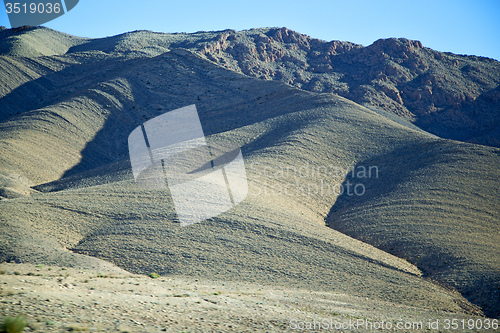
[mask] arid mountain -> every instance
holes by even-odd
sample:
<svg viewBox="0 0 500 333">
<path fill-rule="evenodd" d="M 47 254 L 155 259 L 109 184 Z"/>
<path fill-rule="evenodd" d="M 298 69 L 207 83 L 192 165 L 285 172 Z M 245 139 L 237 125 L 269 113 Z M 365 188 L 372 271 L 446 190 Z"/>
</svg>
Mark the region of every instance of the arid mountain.
<svg viewBox="0 0 500 333">
<path fill-rule="evenodd" d="M 0 201 L 0 261 L 106 269 L 116 266 L 135 273 L 157 272 L 166 275 L 337 293 L 396 305 L 473 315 L 499 316 L 500 240 L 499 148 L 495 147 L 498 106 L 494 101 L 500 80 L 499 63 L 489 59 L 443 54 L 423 47 L 417 42 L 400 39 L 381 40 L 368 47 L 342 42 L 324 42 L 284 29 L 164 34 L 141 31 L 100 39 L 78 38 L 44 28 L 0 30 L 0 194 L 4 200 Z M 128 134 L 145 121 L 172 110 L 195 103 L 208 142 L 241 146 L 250 189 L 248 197 L 232 210 L 204 222 L 180 228 L 169 191 L 143 190 L 134 183 L 128 152 Z M 479 141 L 485 145 L 449 140 Z"/>
<path fill-rule="evenodd" d="M 48 44 L 37 45 L 36 32 L 30 32 L 30 39 L 24 38 L 20 39 L 9 29 L 1 33 L 8 38 L 8 43 L 4 40 L 0 49 L 4 55 L 50 55 L 91 50 L 107 52 L 141 52 L 156 55 L 171 48 L 187 48 L 230 70 L 266 80 L 277 80 L 308 91 L 338 94 L 364 106 L 378 108 L 406 118 L 419 127 L 440 137 L 491 146 L 500 147 L 500 64 L 497 60 L 474 56 L 466 56 L 440 52 L 424 47 L 421 42 L 400 38 L 381 39 L 367 47 L 348 42 L 318 40 L 285 28 L 267 28 L 242 31 L 201 32 L 194 34 L 154 34 L 154 38 L 143 38 L 151 32 L 139 31 L 124 35 L 95 40 L 73 38 L 54 32 L 44 34 L 51 39 Z"/>
<path fill-rule="evenodd" d="M 347 42 L 334 41 L 326 42 L 303 35 L 285 28 L 252 30 L 243 32 L 227 31 L 220 33 L 212 42 L 199 51 L 209 59 L 229 69 L 241 72 L 251 76 L 271 80 L 279 80 L 308 91 L 334 93 L 366 106 L 373 106 L 407 118 L 423 129 L 440 137 L 500 147 L 500 124 L 498 115 L 500 111 L 500 62 L 492 59 L 473 56 L 463 56 L 435 51 L 425 47 L 419 42 L 402 38 L 381 39 L 367 47 Z"/>
</svg>

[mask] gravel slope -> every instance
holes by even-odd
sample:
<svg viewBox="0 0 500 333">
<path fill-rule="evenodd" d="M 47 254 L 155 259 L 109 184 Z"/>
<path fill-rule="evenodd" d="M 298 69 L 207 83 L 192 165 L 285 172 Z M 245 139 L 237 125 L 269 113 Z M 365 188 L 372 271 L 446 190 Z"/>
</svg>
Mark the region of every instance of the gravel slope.
<svg viewBox="0 0 500 333">
<path fill-rule="evenodd" d="M 45 267 L 23 264 L 0 264 L 0 272 L 4 273 L 0 290 L 2 306 L 1 314 L 13 316 L 19 313 L 26 313 L 27 331 L 46 332 L 86 331 L 131 332 L 268 332 L 297 331 L 297 327 L 305 327 L 319 322 L 331 325 L 345 325 L 343 332 L 376 332 L 380 330 L 366 328 L 367 322 L 383 324 L 385 329 L 390 324 L 395 329 L 408 324 L 411 332 L 441 332 L 447 318 L 487 321 L 483 317 L 423 309 L 350 296 L 340 293 L 314 292 L 304 289 L 297 289 L 220 280 L 215 281 L 167 275 L 155 279 L 142 275 L 136 275 L 125 272 L 113 272 L 72 269 L 56 267 Z M 428 330 L 428 322 L 440 321 L 440 329 Z M 361 320 L 358 326 L 348 326 Z"/>
</svg>

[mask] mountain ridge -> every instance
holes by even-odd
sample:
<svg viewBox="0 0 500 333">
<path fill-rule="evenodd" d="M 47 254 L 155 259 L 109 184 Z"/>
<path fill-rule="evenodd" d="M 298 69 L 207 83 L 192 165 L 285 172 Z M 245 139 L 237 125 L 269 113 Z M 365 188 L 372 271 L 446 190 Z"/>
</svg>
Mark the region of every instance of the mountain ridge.
<svg viewBox="0 0 500 333">
<path fill-rule="evenodd" d="M 445 138 L 500 147 L 500 124 L 496 116 L 500 111 L 498 105 L 500 101 L 500 61 L 484 57 L 457 55 L 447 52 L 439 52 L 423 46 L 421 42 L 400 38 L 379 39 L 367 47 L 349 42 L 319 40 L 285 28 L 261 28 L 241 31 L 227 30 L 207 32 L 166 34 L 140 30 L 111 37 L 96 39 L 83 39 L 79 37 L 65 36 L 75 45 L 67 48 L 66 52 L 80 52 L 90 48 L 113 53 L 125 50 L 129 52 L 142 52 L 154 56 L 173 48 L 185 48 L 196 52 L 228 69 L 266 80 L 278 80 L 308 91 L 335 93 L 361 104 L 383 109 L 408 119 L 424 130 Z M 29 34 L 45 28 L 21 29 L 20 34 Z"/>
</svg>

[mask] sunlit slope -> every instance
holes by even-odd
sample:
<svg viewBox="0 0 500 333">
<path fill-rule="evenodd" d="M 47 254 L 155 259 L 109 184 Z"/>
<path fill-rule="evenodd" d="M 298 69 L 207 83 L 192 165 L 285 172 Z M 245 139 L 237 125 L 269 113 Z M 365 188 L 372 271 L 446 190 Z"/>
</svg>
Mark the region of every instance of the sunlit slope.
<svg viewBox="0 0 500 333">
<path fill-rule="evenodd" d="M 0 30 L 0 55 L 15 57 L 35 57 L 61 55 L 66 53 L 70 48 L 85 42 L 89 39 L 70 35 L 44 27 L 20 27 L 22 28 Z"/>
<path fill-rule="evenodd" d="M 312 140 L 307 133 L 314 132 L 332 143 L 339 139 L 338 131 L 349 130 L 355 126 L 366 125 L 367 131 L 362 133 L 373 139 L 378 136 L 377 130 L 392 126 L 384 123 L 384 119 L 350 102 L 331 96 L 305 96 L 292 90 L 290 95 L 284 94 L 278 105 L 296 106 L 298 111 L 287 113 L 232 130 L 212 135 L 209 139 L 213 141 L 224 139 L 241 143 L 247 158 L 248 175 L 252 190 L 247 200 L 231 211 L 209 221 L 181 229 L 177 223 L 171 200 L 167 192 L 141 190 L 130 180 L 82 189 L 35 195 L 31 198 L 17 199 L 16 205 L 4 210 L 5 219 L 17 228 L 37 229 L 45 243 L 52 242 L 54 248 L 64 247 L 78 253 L 99 257 L 135 272 L 157 271 L 162 274 L 174 274 L 266 284 L 278 286 L 292 286 L 315 290 L 327 290 L 435 309 L 457 311 L 471 308 L 460 297 L 418 277 L 418 272 L 404 262 L 325 227 L 320 213 L 328 206 L 323 203 L 327 198 L 301 196 L 293 197 L 283 195 L 268 197 L 258 190 L 264 176 L 258 174 L 258 168 L 268 165 L 275 167 L 281 164 L 299 168 L 303 165 L 317 165 L 328 162 L 324 154 L 318 154 L 319 141 L 313 149 L 307 149 Z M 31 248 L 10 249 L 11 256 L 23 261 L 59 261 L 58 257 L 50 252 L 41 255 Z M 355 148 L 355 144 L 337 150 L 336 162 L 353 151 L 361 154 L 371 145 L 367 143 L 368 147 Z M 268 176 L 268 184 L 285 184 L 296 180 L 292 178 L 277 179 Z M 393 131 L 418 136 L 398 125 L 393 127 Z M 312 120 L 291 130 L 292 125 L 307 117 Z M 310 109 L 300 110 L 302 97 Z M 269 136 L 277 140 L 272 146 L 268 140 Z M 348 124 L 346 118 L 351 118 L 354 124 Z"/>
<path fill-rule="evenodd" d="M 16 200 L 16 206 L 1 202 L 4 227 L 15 240 L 9 243 L 14 246 L 2 249 L 1 254 L 9 254 L 6 259 L 49 264 L 59 263 L 72 266 L 89 265 L 87 259 L 71 255 L 62 249 L 67 248 L 76 253 L 99 257 L 134 272 L 148 273 L 154 271 L 164 275 L 185 275 L 216 280 L 229 280 L 244 283 L 258 283 L 277 287 L 287 286 L 313 290 L 321 290 L 439 310 L 460 311 L 473 309 L 458 294 L 454 294 L 411 273 L 415 270 L 404 262 L 307 219 L 276 200 L 272 204 L 251 196 L 235 209 L 209 221 L 182 228 L 178 225 L 169 196 L 164 192 L 150 192 L 138 190 L 130 181 L 65 192 L 52 193 Z M 302 208 L 303 214 L 310 214 L 307 209 Z"/>
</svg>

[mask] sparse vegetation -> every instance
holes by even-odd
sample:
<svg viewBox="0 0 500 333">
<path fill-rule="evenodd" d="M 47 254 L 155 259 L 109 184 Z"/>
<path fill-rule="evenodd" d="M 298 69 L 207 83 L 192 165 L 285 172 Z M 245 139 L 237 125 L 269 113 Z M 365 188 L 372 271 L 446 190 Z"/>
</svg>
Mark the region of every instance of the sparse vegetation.
<svg viewBox="0 0 500 333">
<path fill-rule="evenodd" d="M 151 272 L 148 276 L 151 278 L 155 279 L 160 277 L 160 275 L 154 272 Z"/>
<path fill-rule="evenodd" d="M 26 317 L 22 314 L 20 314 L 15 317 L 6 316 L 3 320 L 0 328 L 0 332 L 7 333 L 18 333 L 23 332 L 24 328 L 27 326 Z"/>
<path fill-rule="evenodd" d="M 73 324 L 74 325 L 69 325 L 67 328 L 68 331 L 72 332 L 76 332 L 89 331 L 89 329 L 88 327 L 83 325 Z"/>
</svg>

